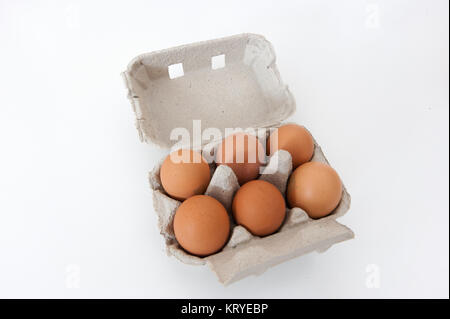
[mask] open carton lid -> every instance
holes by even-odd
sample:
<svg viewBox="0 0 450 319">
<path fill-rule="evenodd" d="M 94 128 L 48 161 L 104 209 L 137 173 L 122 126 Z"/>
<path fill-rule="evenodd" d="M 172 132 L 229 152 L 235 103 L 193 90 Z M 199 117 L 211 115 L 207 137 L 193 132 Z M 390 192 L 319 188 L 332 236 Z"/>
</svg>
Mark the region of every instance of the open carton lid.
<svg viewBox="0 0 450 319">
<path fill-rule="evenodd" d="M 141 55 L 132 60 L 123 74 L 128 91 L 128 96 L 133 106 L 137 120 L 136 125 L 142 141 L 151 142 L 164 148 L 169 148 L 178 141 L 169 139 L 173 128 L 186 128 L 192 133 L 194 120 L 201 120 L 202 129 L 211 127 L 219 129 L 224 137 L 225 128 L 254 128 L 275 126 L 295 112 L 295 101 L 287 86 L 283 84 L 275 62 L 276 58 L 272 45 L 263 36 L 252 34 L 242 34 L 224 38 L 190 44 Z"/>
</svg>

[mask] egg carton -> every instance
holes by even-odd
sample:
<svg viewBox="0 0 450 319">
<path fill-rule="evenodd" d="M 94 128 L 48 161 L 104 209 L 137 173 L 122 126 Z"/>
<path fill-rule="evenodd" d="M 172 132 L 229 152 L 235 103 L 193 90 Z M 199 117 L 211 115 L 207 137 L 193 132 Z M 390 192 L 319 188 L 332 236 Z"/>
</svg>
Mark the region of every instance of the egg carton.
<svg viewBox="0 0 450 319">
<path fill-rule="evenodd" d="M 175 142 L 170 139 L 170 132 L 175 128 L 183 128 L 193 132 L 193 120 L 201 118 L 203 126 L 218 128 L 224 137 L 226 128 L 246 127 L 263 128 L 276 128 L 295 111 L 295 101 L 287 86 L 283 84 L 275 62 L 275 54 L 272 46 L 262 35 L 242 34 L 236 36 L 196 43 L 141 55 L 132 60 L 123 75 L 131 104 L 136 115 L 136 126 L 141 140 L 163 148 L 172 148 Z M 158 218 L 158 226 L 165 239 L 168 254 L 187 264 L 208 266 L 217 276 L 220 282 L 226 285 L 252 274 L 260 274 L 270 267 L 295 257 L 314 251 L 323 252 L 334 244 L 353 238 L 353 231 L 335 220 L 347 212 L 350 206 L 350 197 L 344 185 L 340 203 L 331 214 L 321 219 L 313 220 L 300 208 L 287 209 L 285 221 L 277 233 L 264 237 L 254 236 L 243 227 L 235 224 L 232 219 L 231 206 L 233 195 L 240 188 L 232 169 L 224 165 L 210 164 L 212 178 L 205 194 L 214 197 L 222 203 L 229 213 L 231 222 L 231 235 L 226 245 L 220 252 L 203 258 L 191 255 L 179 246 L 173 232 L 173 219 L 180 202 L 168 196 L 162 187 L 159 175 L 162 159 L 148 175 L 153 197 L 153 205 Z M 273 154 L 260 178 L 270 182 L 285 194 L 287 181 L 292 170 L 292 161 L 289 153 L 282 150 Z M 328 163 L 316 140 L 312 161 Z M 176 65 L 180 74 L 175 78 L 169 69 Z M 212 61 L 221 56 L 223 64 L 218 68 Z M 212 141 L 217 146 L 220 140 Z"/>
</svg>

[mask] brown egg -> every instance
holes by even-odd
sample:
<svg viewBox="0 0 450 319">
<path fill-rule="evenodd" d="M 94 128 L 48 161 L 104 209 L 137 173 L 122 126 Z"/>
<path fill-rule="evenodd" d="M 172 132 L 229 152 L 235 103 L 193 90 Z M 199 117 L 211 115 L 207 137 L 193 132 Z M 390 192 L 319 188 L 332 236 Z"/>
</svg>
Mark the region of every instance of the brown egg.
<svg viewBox="0 0 450 319">
<path fill-rule="evenodd" d="M 170 196 L 178 200 L 184 200 L 192 196 L 202 194 L 205 192 L 210 180 L 210 171 L 209 166 L 201 154 L 195 151 L 186 149 L 181 149 L 168 155 L 161 166 L 160 175 L 161 182 L 164 189 Z"/>
<path fill-rule="evenodd" d="M 232 207 L 234 217 L 237 223 L 243 226 L 254 235 L 259 236 L 264 236 L 272 234 L 279 229 L 284 220 L 286 211 L 285 202 L 282 194 L 276 187 L 268 182 L 261 180 L 254 180 L 243 185 L 237 192 L 233 200 Z"/>
<path fill-rule="evenodd" d="M 230 230 L 230 224 L 229 217 L 223 205 L 217 200 L 212 197 L 205 195 L 198 195 L 189 198 L 182 203 L 177 210 L 175 215 L 173 224 L 175 236 L 179 244 L 187 251 L 192 254 L 199 256 L 206 256 L 214 253 L 218 251 L 224 246 L 228 239 Z"/>
<path fill-rule="evenodd" d="M 234 172 L 240 185 L 257 178 L 259 175 L 259 170 L 263 160 L 262 160 L 265 156 L 263 147 L 257 138 L 252 135 L 244 133 L 236 133 L 225 138 L 219 146 L 218 145 L 216 156 L 216 162 L 219 164 L 223 164 L 229 166 Z"/>
<path fill-rule="evenodd" d="M 288 124 L 280 127 L 271 134 L 267 141 L 267 151 L 268 155 L 271 155 L 280 149 L 288 151 L 292 155 L 293 167 L 294 169 L 300 165 L 307 162 L 312 158 L 314 151 L 314 142 L 310 133 L 302 126 L 294 124 Z"/>
<path fill-rule="evenodd" d="M 306 211 L 311 218 L 321 218 L 331 213 L 336 208 L 340 201 L 342 194 L 342 183 L 336 171 L 328 165 L 320 162 L 308 162 L 298 167 L 291 175 L 288 183 L 287 192 L 287 198 L 288 202 L 291 207 L 299 207 Z"/>
</svg>

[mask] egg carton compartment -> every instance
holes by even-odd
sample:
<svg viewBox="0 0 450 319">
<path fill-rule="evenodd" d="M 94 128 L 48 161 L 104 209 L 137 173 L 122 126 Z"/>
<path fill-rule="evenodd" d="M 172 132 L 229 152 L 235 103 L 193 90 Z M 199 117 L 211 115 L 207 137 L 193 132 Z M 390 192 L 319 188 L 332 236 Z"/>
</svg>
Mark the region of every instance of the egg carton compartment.
<svg viewBox="0 0 450 319">
<path fill-rule="evenodd" d="M 222 203 L 227 210 L 231 221 L 231 234 L 227 243 L 221 251 L 206 257 L 199 257 L 189 254 L 177 243 L 173 230 L 173 220 L 175 213 L 181 202 L 169 197 L 162 188 L 159 176 L 160 164 L 149 175 L 150 185 L 153 191 L 153 202 L 155 211 L 158 216 L 160 233 L 164 236 L 168 255 L 172 255 L 184 263 L 194 265 L 208 265 L 211 270 L 216 273 L 220 282 L 228 284 L 252 274 L 260 274 L 270 267 L 284 261 L 304 254 L 313 251 L 323 252 L 334 244 L 354 237 L 353 232 L 347 227 L 336 222 L 336 218 L 343 215 L 350 207 L 350 197 L 344 186 L 341 200 L 335 210 L 329 215 L 317 220 L 311 219 L 305 211 L 298 207 L 286 209 L 286 217 L 281 227 L 276 233 L 263 237 L 254 236 L 242 226 L 236 225 L 232 217 L 231 205 L 234 195 L 240 186 L 234 173 L 228 166 L 211 164 L 213 174 L 205 194 L 213 197 Z M 290 155 L 287 151 L 281 150 L 272 155 L 259 178 L 269 182 L 278 188 L 285 197 L 287 183 L 292 170 L 292 160 Z M 329 164 L 319 145 L 315 141 L 315 148 L 312 160 Z"/>
</svg>

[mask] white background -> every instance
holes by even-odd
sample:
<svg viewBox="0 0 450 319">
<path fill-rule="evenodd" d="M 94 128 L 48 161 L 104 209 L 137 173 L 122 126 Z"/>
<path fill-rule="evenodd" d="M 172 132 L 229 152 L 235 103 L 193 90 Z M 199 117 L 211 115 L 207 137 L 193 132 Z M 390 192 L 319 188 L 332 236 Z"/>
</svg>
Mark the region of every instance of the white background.
<svg viewBox="0 0 450 319">
<path fill-rule="evenodd" d="M 422 1 L 213 1 L 123 1 L 120 5 L 109 1 L 16 1 L 0 0 L 0 297 L 139 297 L 166 298 L 223 297 L 288 298 L 449 297 L 449 86 L 448 0 Z M 355 230 L 356 238 L 333 247 L 324 254 L 313 253 L 276 266 L 259 277 L 250 277 L 228 287 L 222 287 L 206 267 L 187 266 L 164 254 L 163 238 L 158 233 L 146 174 L 166 152 L 139 142 L 132 112 L 120 74 L 135 55 L 177 45 L 236 34 L 243 32 L 262 33 L 274 46 L 281 75 L 297 100 L 297 111 L 291 119 L 309 128 L 344 181 L 353 199 L 351 210 L 340 221 Z M 379 279 L 379 286 L 369 285 L 374 276 Z"/>
</svg>

